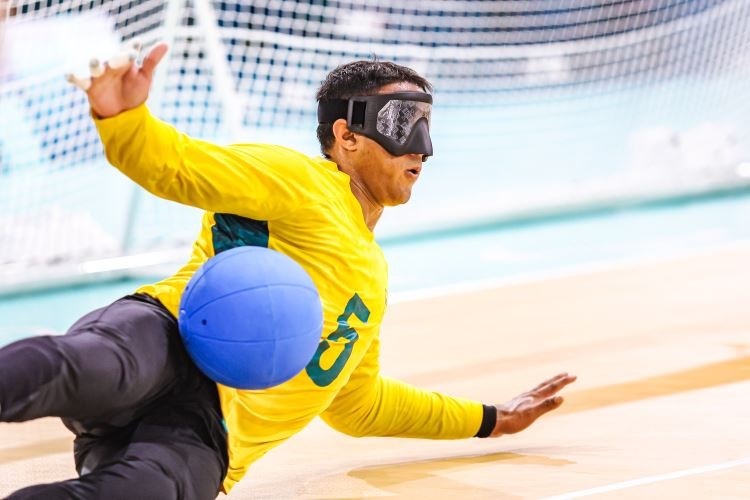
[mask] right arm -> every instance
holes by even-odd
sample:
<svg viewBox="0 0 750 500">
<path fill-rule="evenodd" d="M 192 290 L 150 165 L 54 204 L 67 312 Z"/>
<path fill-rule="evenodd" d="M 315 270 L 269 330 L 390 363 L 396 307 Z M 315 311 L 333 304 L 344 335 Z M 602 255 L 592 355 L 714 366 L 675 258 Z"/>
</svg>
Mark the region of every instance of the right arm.
<svg viewBox="0 0 750 500">
<path fill-rule="evenodd" d="M 210 211 L 230 213 L 268 221 L 283 216 L 301 202 L 301 192 L 297 188 L 304 184 L 304 168 L 299 164 L 307 159 L 301 154 L 283 147 L 262 145 L 242 145 L 223 147 L 189 137 L 150 115 L 145 103 L 106 119 L 95 119 L 108 161 L 141 186 L 157 196 Z"/>
<path fill-rule="evenodd" d="M 148 95 L 155 69 L 167 51 L 166 45 L 162 43 L 156 45 L 144 59 L 140 67 L 133 62 L 134 54 L 126 64 L 113 67 L 107 64 L 82 86 L 86 91 L 98 131 L 103 143 L 107 159 L 127 176 L 152 193 L 163 198 L 215 212 L 226 212 L 257 219 L 268 220 L 280 217 L 291 211 L 303 201 L 295 187 L 305 183 L 305 171 L 299 164 L 308 160 L 304 155 L 282 147 L 254 145 L 222 147 L 203 141 L 193 139 L 152 116 L 144 104 Z M 289 182 L 290 173 L 294 174 L 295 182 Z"/>
</svg>

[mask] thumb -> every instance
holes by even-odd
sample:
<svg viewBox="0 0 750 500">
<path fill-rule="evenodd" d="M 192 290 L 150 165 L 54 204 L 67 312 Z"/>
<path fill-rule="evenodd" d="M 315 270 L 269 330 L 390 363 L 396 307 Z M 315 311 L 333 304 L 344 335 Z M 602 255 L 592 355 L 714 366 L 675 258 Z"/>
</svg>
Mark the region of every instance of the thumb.
<svg viewBox="0 0 750 500">
<path fill-rule="evenodd" d="M 140 69 L 141 74 L 150 80 L 156 67 L 164 57 L 168 50 L 168 45 L 164 42 L 160 42 L 155 45 L 144 59 Z"/>
</svg>

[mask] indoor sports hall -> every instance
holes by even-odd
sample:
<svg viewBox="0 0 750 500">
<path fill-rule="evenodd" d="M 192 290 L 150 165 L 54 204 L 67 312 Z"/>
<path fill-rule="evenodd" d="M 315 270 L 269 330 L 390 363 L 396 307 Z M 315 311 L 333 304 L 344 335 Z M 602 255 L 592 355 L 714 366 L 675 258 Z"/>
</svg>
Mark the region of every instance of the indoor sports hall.
<svg viewBox="0 0 750 500">
<path fill-rule="evenodd" d="M 747 498 L 750 474 L 750 135 L 750 3 L 743 0 L 421 0 L 410 2 L 391 0 L 142 0 L 0 0 L 0 347 L 30 335 L 61 335 L 82 315 L 174 272 L 187 258 L 200 225 L 201 211 L 154 198 L 107 164 L 83 92 L 65 83 L 66 72 L 85 72 L 91 56 L 104 60 L 133 38 L 168 42 L 171 49 L 157 75 L 148 105 L 155 114 L 193 136 L 220 143 L 274 142 L 316 155 L 315 90 L 328 71 L 347 61 L 376 57 L 412 67 L 435 84 L 431 132 L 434 148 L 408 205 L 387 209 L 375 233 L 389 264 L 388 308 L 381 330 L 381 373 L 420 387 L 489 403 L 501 403 L 560 371 L 576 374 L 579 380 L 563 390 L 564 404 L 523 432 L 494 439 L 440 441 L 394 438 L 354 438 L 339 434 L 319 419 L 255 463 L 227 498 Z M 0 423 L 0 498 L 24 486 L 73 478 L 72 434 L 54 417 L 18 424 Z"/>
</svg>

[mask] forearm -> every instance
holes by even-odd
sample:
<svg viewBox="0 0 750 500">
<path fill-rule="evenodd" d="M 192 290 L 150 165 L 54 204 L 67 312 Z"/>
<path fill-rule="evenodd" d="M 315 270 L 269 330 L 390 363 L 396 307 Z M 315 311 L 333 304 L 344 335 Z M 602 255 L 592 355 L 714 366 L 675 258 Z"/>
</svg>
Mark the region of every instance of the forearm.
<svg viewBox="0 0 750 500">
<path fill-rule="evenodd" d="M 180 153 L 180 136 L 174 128 L 158 120 L 151 115 L 144 104 L 110 118 L 94 120 L 102 141 L 107 159 L 113 165 L 134 181 L 149 191 L 157 195 L 166 197 L 173 179 L 181 168 L 183 157 Z"/>
<path fill-rule="evenodd" d="M 277 218 L 293 210 L 302 201 L 289 178 L 288 171 L 300 165 L 301 155 L 281 148 L 261 145 L 221 146 L 192 138 L 152 116 L 144 104 L 110 118 L 96 121 L 108 161 L 149 192 L 165 199 L 219 213 L 229 213 L 261 220 Z"/>
<path fill-rule="evenodd" d="M 378 377 L 370 390 L 367 398 L 363 398 L 355 406 L 350 400 L 349 405 L 340 404 L 332 407 L 323 417 L 326 422 L 339 431 L 356 436 L 384 436 L 441 439 L 457 439 L 477 436 L 480 430 L 484 431 L 480 436 L 487 436 L 494 423 L 494 414 L 485 409 L 481 403 L 453 397 L 416 388 L 405 383 L 384 377 Z"/>
</svg>

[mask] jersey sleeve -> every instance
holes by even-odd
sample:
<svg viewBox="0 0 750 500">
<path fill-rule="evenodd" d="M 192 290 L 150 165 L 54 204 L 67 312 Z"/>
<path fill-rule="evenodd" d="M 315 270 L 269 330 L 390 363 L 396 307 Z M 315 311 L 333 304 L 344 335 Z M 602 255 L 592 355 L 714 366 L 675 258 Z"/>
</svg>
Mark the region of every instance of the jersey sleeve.
<svg viewBox="0 0 750 500">
<path fill-rule="evenodd" d="M 284 147 L 265 145 L 243 145 L 221 146 L 192 138 L 151 115 L 144 104 L 107 119 L 95 119 L 108 161 L 131 179 L 156 196 L 209 211 L 234 214 L 261 220 L 270 220 L 285 216 L 310 199 L 310 186 L 314 186 L 309 158 L 300 153 Z"/>
<path fill-rule="evenodd" d="M 482 422 L 483 408 L 481 403 L 457 398 L 416 388 L 403 382 L 382 376 L 379 372 L 379 341 L 376 337 L 362 361 L 334 400 L 321 417 L 328 425 L 341 432 L 357 437 L 378 436 L 447 439 L 469 438 L 476 434 Z"/>
</svg>

